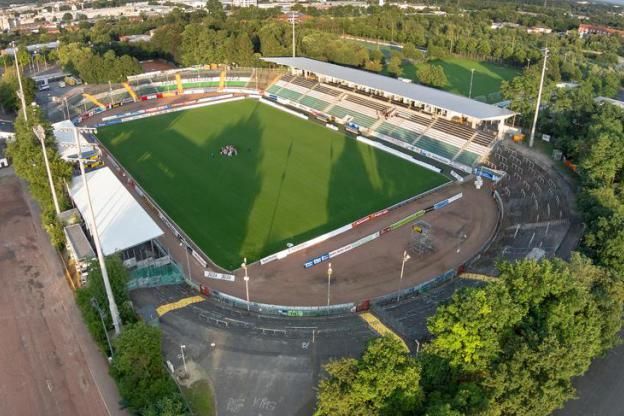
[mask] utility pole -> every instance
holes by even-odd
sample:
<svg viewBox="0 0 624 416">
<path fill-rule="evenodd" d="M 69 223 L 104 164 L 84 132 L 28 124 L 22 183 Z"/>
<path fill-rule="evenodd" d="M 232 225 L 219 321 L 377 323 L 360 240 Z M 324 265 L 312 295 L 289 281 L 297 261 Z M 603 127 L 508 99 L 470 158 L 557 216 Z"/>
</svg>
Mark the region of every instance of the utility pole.
<svg viewBox="0 0 624 416">
<path fill-rule="evenodd" d="M 50 188 L 55 209 L 57 216 L 60 215 L 60 208 L 55 189 L 48 158 L 45 143 L 45 133 L 44 129 L 41 125 L 33 126 L 33 132 L 40 142 L 41 143 L 44 160 Z"/>
<path fill-rule="evenodd" d="M 82 158 L 82 154 L 80 140 L 79 136 L 80 130 L 85 131 L 94 131 L 95 129 L 79 128 L 74 125 L 73 132 L 78 154 L 77 155 L 84 187 L 88 204 L 91 227 L 90 228 L 95 245 L 106 293 L 109 303 L 109 307 L 116 335 L 120 334 L 122 324 L 112 290 L 99 237 L 94 210 L 91 200 L 90 192 L 87 179 L 85 173 L 84 162 Z"/>
<path fill-rule="evenodd" d="M 542 93 L 544 80 L 547 61 L 549 50 L 548 48 L 544 48 L 544 60 L 541 75 L 538 94 L 536 102 L 536 106 L 529 142 L 529 147 L 533 147 L 534 143 L 534 138 L 536 129 L 536 125 L 538 118 L 541 101 L 541 97 Z"/>
</svg>

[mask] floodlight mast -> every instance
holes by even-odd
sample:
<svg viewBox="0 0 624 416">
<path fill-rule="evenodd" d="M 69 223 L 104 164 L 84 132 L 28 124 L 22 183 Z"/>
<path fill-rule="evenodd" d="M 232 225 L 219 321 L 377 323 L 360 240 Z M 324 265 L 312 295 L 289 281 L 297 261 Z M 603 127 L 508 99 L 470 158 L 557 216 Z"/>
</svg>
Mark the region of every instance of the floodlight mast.
<svg viewBox="0 0 624 416">
<path fill-rule="evenodd" d="M 75 126 L 70 130 L 73 130 L 75 142 L 78 151 L 77 156 L 88 203 L 90 221 L 91 225 L 90 229 L 95 244 L 97 256 L 101 271 L 106 293 L 108 299 L 109 307 L 116 335 L 120 334 L 122 324 L 116 302 L 113 295 L 102 249 L 96 223 L 94 210 L 92 204 L 88 182 L 86 178 L 79 135 L 79 131 L 95 131 L 95 129 L 85 128 L 79 128 Z"/>
<path fill-rule="evenodd" d="M 529 142 L 529 147 L 533 147 L 536 128 L 536 125 L 538 118 L 541 101 L 541 97 L 542 93 L 544 80 L 547 61 L 549 50 L 548 48 L 544 48 L 544 58 L 539 87 L 539 88 L 533 122 Z"/>
</svg>

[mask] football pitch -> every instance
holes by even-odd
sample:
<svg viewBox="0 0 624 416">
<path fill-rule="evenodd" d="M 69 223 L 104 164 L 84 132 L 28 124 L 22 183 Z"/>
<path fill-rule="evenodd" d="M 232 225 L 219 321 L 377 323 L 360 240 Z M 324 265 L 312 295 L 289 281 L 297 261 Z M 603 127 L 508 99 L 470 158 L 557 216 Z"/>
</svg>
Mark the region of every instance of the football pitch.
<svg viewBox="0 0 624 416">
<path fill-rule="evenodd" d="M 447 178 L 359 142 L 312 122 L 300 119 L 254 100 L 244 100 L 173 113 L 100 128 L 97 137 L 148 193 L 215 263 L 227 269 L 238 269 L 244 256 L 251 262 L 286 248 L 288 243 L 297 244 L 444 183 Z M 229 157 L 220 154 L 220 149 L 228 145 L 236 146 L 239 155 Z"/>
</svg>

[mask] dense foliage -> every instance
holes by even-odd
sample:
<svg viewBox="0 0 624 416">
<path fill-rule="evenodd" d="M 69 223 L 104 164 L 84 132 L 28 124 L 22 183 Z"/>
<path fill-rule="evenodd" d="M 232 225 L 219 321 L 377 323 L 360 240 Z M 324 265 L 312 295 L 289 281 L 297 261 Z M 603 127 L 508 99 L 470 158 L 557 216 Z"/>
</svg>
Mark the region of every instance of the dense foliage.
<svg viewBox="0 0 624 416">
<path fill-rule="evenodd" d="M 69 202 L 65 190 L 65 183 L 71 178 L 72 172 L 71 166 L 61 159 L 56 149 L 50 125 L 41 113 L 38 107 L 27 107 L 28 122 L 24 121 L 23 112 L 19 110 L 15 125 L 16 140 L 8 145 L 7 153 L 11 160 L 16 173 L 27 182 L 31 194 L 41 208 L 41 217 L 43 225 L 50 237 L 53 245 L 58 248 L 63 247 L 65 239 L 62 226 L 57 218 L 46 171 L 43 152 L 41 144 L 34 134 L 32 128 L 37 125 L 42 125 L 46 132 L 46 150 L 54 183 L 55 190 L 61 210 L 69 208 Z"/>
<path fill-rule="evenodd" d="M 327 364 L 325 368 L 330 378 L 320 381 L 318 404 L 316 415 L 321 416 L 383 415 L 396 416 L 412 414 L 414 409 L 419 408 L 423 400 L 423 395 L 420 385 L 420 371 L 414 358 L 405 352 L 400 342 L 393 338 L 385 337 L 372 341 L 360 361 L 351 358 L 333 361 Z"/>
<path fill-rule="evenodd" d="M 102 312 L 105 324 L 108 331 L 113 330 L 113 324 L 109 309 L 109 305 L 100 268 L 97 261 L 93 261 L 89 268 L 89 274 L 88 283 L 84 286 L 76 290 L 76 301 L 81 311 L 88 328 L 94 338 L 102 350 L 108 351 L 108 346 L 106 342 L 106 338 L 100 317 L 97 310 L 92 303 L 93 298 Z M 108 273 L 112 291 L 117 304 L 122 322 L 126 323 L 132 323 L 136 321 L 136 316 L 131 306 L 127 289 L 128 273 L 122 263 L 120 258 L 115 256 L 106 259 L 106 266 Z"/>
<path fill-rule="evenodd" d="M 592 359 L 614 346 L 620 329 L 624 302 L 624 285 L 619 277 L 591 264 L 587 258 L 575 255 L 569 263 L 559 260 L 537 262 L 531 261 L 501 264 L 499 280 L 483 287 L 466 289 L 456 293 L 448 304 L 440 307 L 428 325 L 434 338 L 417 360 L 412 359 L 389 340 L 379 340 L 372 342 L 361 360 L 345 359 L 330 363 L 327 367 L 329 378 L 319 383 L 318 415 L 364 414 L 491 415 L 548 415 L 573 396 L 572 378 L 585 372 Z"/>
<path fill-rule="evenodd" d="M 160 330 L 143 323 L 138 323 L 130 325 L 126 325 L 123 332 L 114 341 L 115 356 L 112 361 L 110 372 L 117 383 L 120 392 L 129 409 L 135 414 L 146 416 L 158 415 L 163 416 L 181 416 L 187 414 L 186 409 L 176 385 L 168 373 L 164 365 L 161 354 L 161 335 Z"/>
<path fill-rule="evenodd" d="M 91 48 L 82 46 L 77 43 L 70 43 L 60 47 L 56 53 L 60 64 L 66 69 L 79 75 L 86 83 L 92 83 L 121 82 L 126 80 L 127 76 L 139 73 L 141 72 L 141 67 L 137 59 L 128 55 L 124 55 L 117 57 L 114 51 L 109 50 L 102 55 L 93 52 Z"/>
<path fill-rule="evenodd" d="M 8 68 L 2 75 L 0 82 L 0 104 L 6 112 L 13 112 L 17 110 L 20 105 L 17 93 L 19 86 L 15 68 L 13 66 Z M 34 101 L 36 87 L 34 81 L 30 78 L 25 77 L 22 79 L 25 96 L 25 100 L 28 104 Z"/>
</svg>

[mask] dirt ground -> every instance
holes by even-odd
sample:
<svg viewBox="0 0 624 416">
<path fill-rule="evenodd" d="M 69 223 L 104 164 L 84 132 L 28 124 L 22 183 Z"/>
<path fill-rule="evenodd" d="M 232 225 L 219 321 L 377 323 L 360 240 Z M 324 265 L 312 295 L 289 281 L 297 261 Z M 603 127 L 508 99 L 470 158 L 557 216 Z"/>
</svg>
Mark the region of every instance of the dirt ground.
<svg viewBox="0 0 624 416">
<path fill-rule="evenodd" d="M 0 231 L 2 238 L 0 249 L 0 332 L 0 415 L 44 415 L 49 416 L 88 415 L 92 416 L 125 415 L 118 405 L 120 399 L 113 381 L 108 375 L 108 364 L 91 339 L 75 305 L 72 293 L 64 277 L 60 262 L 39 225 L 39 214 L 34 212 L 23 192 L 19 180 L 14 176 L 5 174 L 3 169 L 0 179 Z"/>
</svg>

